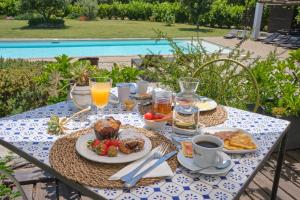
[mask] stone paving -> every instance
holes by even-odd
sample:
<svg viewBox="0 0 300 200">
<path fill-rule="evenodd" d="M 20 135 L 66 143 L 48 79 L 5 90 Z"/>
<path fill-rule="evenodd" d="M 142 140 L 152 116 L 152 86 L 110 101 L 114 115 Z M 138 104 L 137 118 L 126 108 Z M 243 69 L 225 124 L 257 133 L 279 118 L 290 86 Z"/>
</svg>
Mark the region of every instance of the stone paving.
<svg viewBox="0 0 300 200">
<path fill-rule="evenodd" d="M 286 58 L 288 55 L 289 50 L 270 44 L 265 44 L 259 41 L 247 40 L 246 41 L 242 43 L 241 48 L 254 54 L 252 56 L 253 58 L 260 56 L 262 58 L 266 58 L 268 54 L 272 51 L 276 50 L 279 58 Z M 242 41 L 238 39 L 226 39 L 222 37 L 206 37 L 201 39 L 217 44 L 227 47 L 231 48 L 235 46 Z"/>
</svg>

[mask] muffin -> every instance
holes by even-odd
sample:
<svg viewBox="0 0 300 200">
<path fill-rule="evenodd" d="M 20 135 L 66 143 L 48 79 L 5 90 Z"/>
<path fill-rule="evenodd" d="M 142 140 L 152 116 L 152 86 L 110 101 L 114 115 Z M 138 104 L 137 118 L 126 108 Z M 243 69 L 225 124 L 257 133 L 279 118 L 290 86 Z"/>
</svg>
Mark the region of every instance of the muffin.
<svg viewBox="0 0 300 200">
<path fill-rule="evenodd" d="M 109 118 L 98 120 L 94 125 L 94 131 L 97 138 L 97 139 L 102 140 L 106 139 L 117 138 L 118 136 L 118 134 L 121 123 L 119 120 L 116 120 L 112 117 L 107 117 Z"/>
</svg>

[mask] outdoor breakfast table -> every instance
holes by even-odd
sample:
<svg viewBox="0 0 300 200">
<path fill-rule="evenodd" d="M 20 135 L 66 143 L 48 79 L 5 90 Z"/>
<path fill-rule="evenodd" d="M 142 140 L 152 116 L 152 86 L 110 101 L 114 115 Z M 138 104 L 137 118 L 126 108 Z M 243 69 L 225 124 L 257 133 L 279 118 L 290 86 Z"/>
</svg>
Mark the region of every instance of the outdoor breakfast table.
<svg viewBox="0 0 300 200">
<path fill-rule="evenodd" d="M 56 104 L 43 107 L 16 115 L 10 116 L 0 119 L 0 144 L 4 146 L 40 167 L 53 175 L 61 181 L 77 190 L 83 194 L 95 199 L 158 199 L 223 199 L 238 199 L 258 171 L 264 164 L 277 145 L 281 143 L 279 150 L 278 162 L 273 183 L 273 191 L 272 198 L 275 199 L 277 190 L 284 153 L 289 122 L 287 121 L 229 107 L 225 107 L 228 113 L 228 119 L 218 127 L 236 127 L 246 130 L 252 134 L 257 141 L 259 147 L 255 153 L 241 154 L 230 154 L 235 166 L 225 175 L 206 175 L 195 173 L 184 168 L 179 165 L 173 177 L 168 177 L 161 181 L 154 184 L 142 187 L 135 187 L 130 189 L 98 188 L 94 188 L 77 183 L 62 176 L 49 164 L 49 156 L 50 150 L 54 142 L 61 136 L 49 135 L 47 132 L 47 123 L 51 115 L 57 115 L 61 117 L 69 116 L 74 112 L 66 101 Z M 104 110 L 104 115 L 111 116 L 119 120 L 124 124 L 129 124 L 138 127 L 143 127 L 144 123 L 142 117 L 136 107 L 131 113 L 123 110 L 120 105 L 117 106 L 109 105 Z M 171 126 L 166 126 L 160 133 L 170 139 L 172 130 Z M 86 121 L 71 121 L 69 127 L 82 127 Z M 116 93 L 115 87 L 111 92 Z M 96 115 L 88 115 L 92 118 Z"/>
</svg>

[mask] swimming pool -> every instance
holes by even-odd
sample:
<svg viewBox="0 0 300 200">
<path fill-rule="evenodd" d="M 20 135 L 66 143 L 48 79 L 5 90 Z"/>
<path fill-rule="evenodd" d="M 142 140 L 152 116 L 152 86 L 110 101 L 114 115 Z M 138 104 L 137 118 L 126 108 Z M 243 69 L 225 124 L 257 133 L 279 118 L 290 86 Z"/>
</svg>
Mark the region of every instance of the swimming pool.
<svg viewBox="0 0 300 200">
<path fill-rule="evenodd" d="M 167 40 L 162 40 L 158 41 L 154 40 L 50 40 L 48 41 L 0 41 L 0 57 L 7 58 L 51 58 L 63 54 L 74 57 L 91 56 L 122 56 L 135 55 L 158 54 L 172 54 L 171 48 Z M 222 49 L 222 53 L 229 53 L 230 50 L 218 45 L 203 41 L 202 44 L 205 49 L 209 52 L 212 53 Z M 185 48 L 191 43 L 187 40 L 174 40 L 178 45 Z"/>
</svg>

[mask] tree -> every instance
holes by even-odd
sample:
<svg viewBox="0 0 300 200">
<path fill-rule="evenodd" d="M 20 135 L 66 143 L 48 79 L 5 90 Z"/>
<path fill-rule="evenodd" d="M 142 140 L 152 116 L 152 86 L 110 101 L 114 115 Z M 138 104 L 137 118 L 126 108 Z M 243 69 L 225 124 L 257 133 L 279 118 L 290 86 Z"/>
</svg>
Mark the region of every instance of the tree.
<svg viewBox="0 0 300 200">
<path fill-rule="evenodd" d="M 190 20 L 196 23 L 197 27 L 197 30 L 199 30 L 200 23 L 200 19 L 201 15 L 202 15 L 210 10 L 210 6 L 211 6 L 213 0 L 181 0 L 181 3 L 189 10 L 190 14 Z"/>
<path fill-rule="evenodd" d="M 21 0 L 21 8 L 26 12 L 36 12 L 40 14 L 45 22 L 49 22 L 51 18 L 51 17 L 55 16 L 56 17 L 64 17 L 67 6 L 69 4 L 69 0 Z"/>
</svg>

